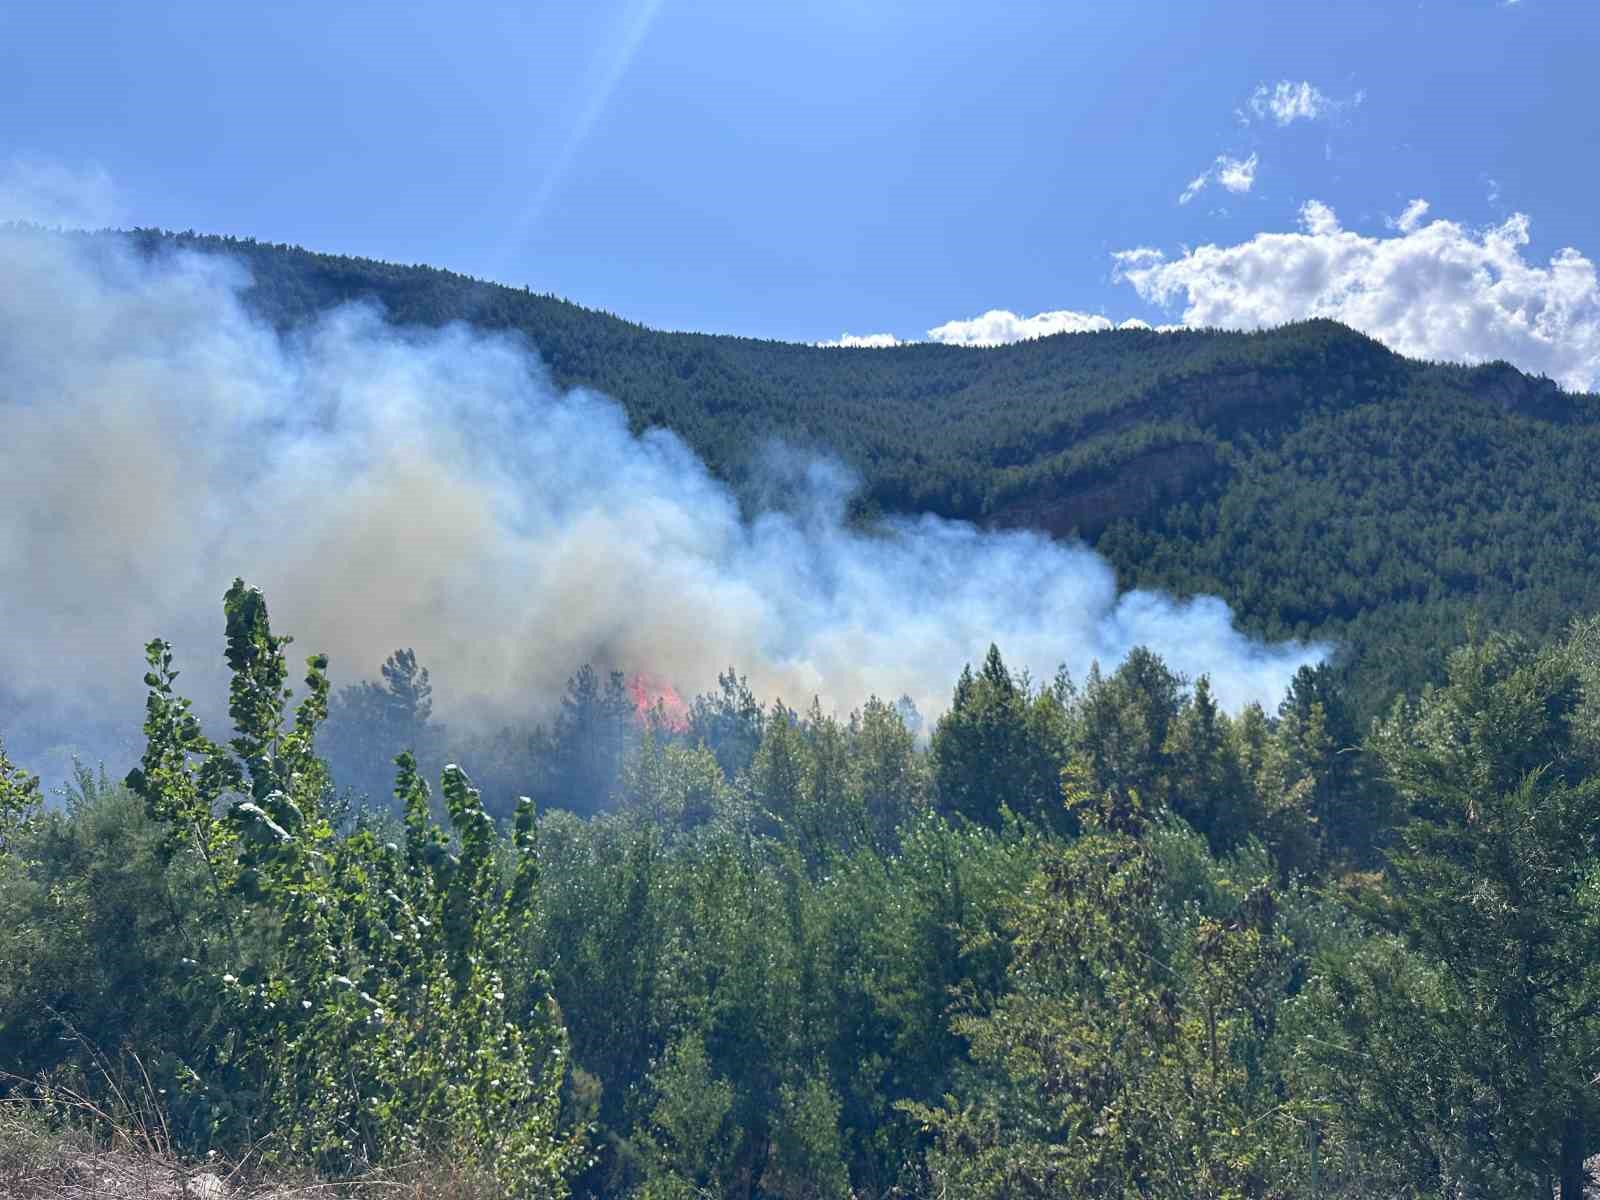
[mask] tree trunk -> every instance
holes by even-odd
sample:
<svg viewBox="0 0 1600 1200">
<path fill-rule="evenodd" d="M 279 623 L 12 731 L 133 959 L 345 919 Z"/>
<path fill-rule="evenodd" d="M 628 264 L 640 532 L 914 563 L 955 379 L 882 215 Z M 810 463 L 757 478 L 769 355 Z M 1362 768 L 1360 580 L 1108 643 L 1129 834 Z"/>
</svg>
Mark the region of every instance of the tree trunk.
<svg viewBox="0 0 1600 1200">
<path fill-rule="evenodd" d="M 1560 1147 L 1559 1200 L 1583 1200 L 1585 1177 L 1584 1165 L 1586 1138 L 1585 1122 L 1581 1114 L 1571 1114 L 1563 1122 Z"/>
</svg>

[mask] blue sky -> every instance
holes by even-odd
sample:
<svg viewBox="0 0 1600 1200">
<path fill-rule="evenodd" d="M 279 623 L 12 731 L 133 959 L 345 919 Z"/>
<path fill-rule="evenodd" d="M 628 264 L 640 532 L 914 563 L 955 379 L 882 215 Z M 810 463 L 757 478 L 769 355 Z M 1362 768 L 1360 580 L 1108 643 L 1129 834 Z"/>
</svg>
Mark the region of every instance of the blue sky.
<svg viewBox="0 0 1600 1200">
<path fill-rule="evenodd" d="M 1600 5 L 1591 0 L 1455 0 L 1451 3 L 992 4 L 818 0 L 802 5 L 703 0 L 621 0 L 504 6 L 460 1 L 449 4 L 19 4 L 0 9 L 0 218 L 192 227 L 457 270 L 552 292 L 653 325 L 810 341 L 860 335 L 981 342 L 1123 321 L 1260 325 L 1318 312 L 1343 318 L 1410 352 L 1467 359 L 1503 356 L 1579 387 L 1600 381 L 1600 203 Z"/>
</svg>

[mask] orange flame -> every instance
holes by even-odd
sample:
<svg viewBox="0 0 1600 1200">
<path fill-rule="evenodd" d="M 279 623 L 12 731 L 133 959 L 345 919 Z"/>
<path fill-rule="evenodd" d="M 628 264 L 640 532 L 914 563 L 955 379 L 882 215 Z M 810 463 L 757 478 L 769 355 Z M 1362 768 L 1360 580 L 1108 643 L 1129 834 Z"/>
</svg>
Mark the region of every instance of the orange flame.
<svg viewBox="0 0 1600 1200">
<path fill-rule="evenodd" d="M 688 707 L 671 683 L 659 676 L 646 672 L 636 672 L 627 680 L 626 687 L 634 705 L 636 720 L 644 726 L 653 718 L 659 721 L 663 729 L 675 733 L 682 733 L 688 730 Z"/>
</svg>

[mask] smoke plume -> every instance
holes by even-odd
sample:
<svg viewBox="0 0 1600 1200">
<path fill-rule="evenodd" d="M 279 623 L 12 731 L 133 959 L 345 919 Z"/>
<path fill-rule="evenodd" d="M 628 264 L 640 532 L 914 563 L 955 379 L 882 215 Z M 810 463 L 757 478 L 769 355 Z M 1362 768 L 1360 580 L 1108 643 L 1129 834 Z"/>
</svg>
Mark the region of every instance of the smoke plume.
<svg viewBox="0 0 1600 1200">
<path fill-rule="evenodd" d="M 432 672 L 445 721 L 528 719 L 543 714 L 577 664 L 650 671 L 690 695 L 735 663 L 759 694 L 846 711 L 868 695 L 910 695 L 925 714 L 940 711 L 961 668 L 997 641 L 1011 663 L 1046 678 L 1062 662 L 1077 675 L 1145 643 L 1188 675 L 1209 674 L 1223 703 L 1276 702 L 1294 669 L 1320 656 L 1314 646 L 1258 644 L 1237 632 L 1222 601 L 1117 592 L 1111 568 L 1090 551 L 1023 532 L 992 533 L 925 515 L 857 530 L 843 520 L 852 479 L 834 462 L 774 455 L 780 505 L 746 517 L 735 498 L 671 432 L 630 433 L 622 409 L 598 394 L 555 391 L 527 345 L 465 328 L 394 329 L 370 306 L 344 307 L 289 335 L 256 321 L 239 301 L 245 273 L 225 258 L 170 252 L 146 259 L 113 237 L 68 237 L 12 228 L 0 233 L 0 539 L 0 735 L 21 728 L 46 744 L 71 744 L 74 725 L 138 729 L 144 641 L 159 635 L 175 642 L 190 690 L 214 713 L 220 693 L 220 596 L 236 574 L 265 590 L 278 629 L 296 634 L 297 652 L 328 651 L 338 682 L 371 675 L 395 646 L 412 646 Z"/>
</svg>

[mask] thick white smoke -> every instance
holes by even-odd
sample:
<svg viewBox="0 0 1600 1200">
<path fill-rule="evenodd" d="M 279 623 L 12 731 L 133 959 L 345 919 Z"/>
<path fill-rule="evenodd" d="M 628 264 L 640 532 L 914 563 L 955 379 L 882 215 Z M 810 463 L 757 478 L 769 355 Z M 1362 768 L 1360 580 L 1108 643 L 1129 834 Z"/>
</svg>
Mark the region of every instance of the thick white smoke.
<svg viewBox="0 0 1600 1200">
<path fill-rule="evenodd" d="M 758 694 L 846 709 L 871 694 L 910 694 L 925 714 L 940 711 L 962 666 L 997 641 L 1010 663 L 1046 677 L 1063 661 L 1076 674 L 1146 643 L 1188 675 L 1209 674 L 1224 703 L 1275 702 L 1293 671 L 1320 656 L 1315 647 L 1259 644 L 1238 634 L 1222 601 L 1117 593 L 1111 569 L 1092 552 L 1025 533 L 991 533 L 931 517 L 893 521 L 867 534 L 842 520 L 851 481 L 836 465 L 788 459 L 785 506 L 745 520 L 735 499 L 672 433 L 630 434 L 620 407 L 597 394 L 553 391 L 528 347 L 457 326 L 437 331 L 395 330 L 372 308 L 345 308 L 286 338 L 253 319 L 238 301 L 244 273 L 223 258 L 171 253 L 146 261 L 112 238 L 75 238 L 12 230 L 0 239 L 0 690 L 35 713 L 111 714 L 137 728 L 144 640 L 160 635 L 175 641 L 196 691 L 216 702 L 222 593 L 236 574 L 265 589 L 278 630 L 296 634 L 298 651 L 327 650 L 341 679 L 370 675 L 393 648 L 412 645 L 432 671 L 443 718 L 537 716 L 580 663 L 663 674 L 689 695 L 731 662 L 748 673 Z"/>
</svg>

